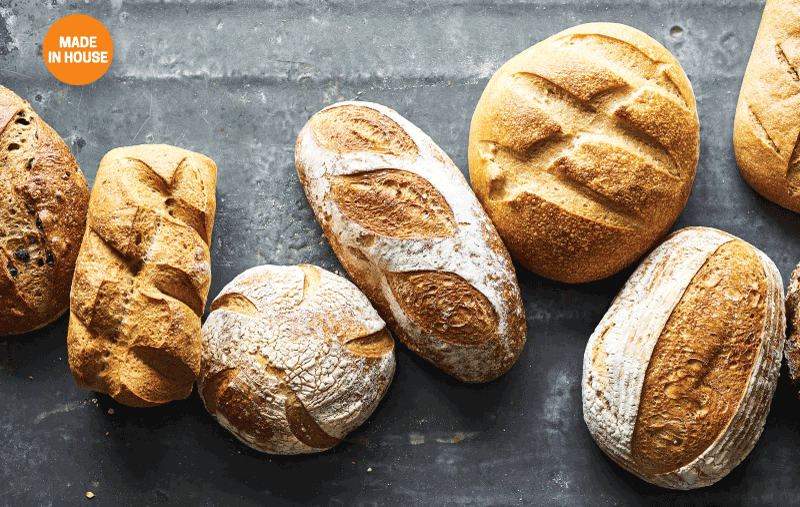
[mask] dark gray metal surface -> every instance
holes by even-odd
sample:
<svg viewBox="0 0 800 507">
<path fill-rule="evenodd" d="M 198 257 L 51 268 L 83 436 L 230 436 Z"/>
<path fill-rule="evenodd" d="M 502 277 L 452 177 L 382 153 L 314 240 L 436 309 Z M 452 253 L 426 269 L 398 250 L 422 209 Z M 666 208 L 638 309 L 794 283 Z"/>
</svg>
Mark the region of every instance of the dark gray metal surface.
<svg viewBox="0 0 800 507">
<path fill-rule="evenodd" d="M 470 2 L 432 0 L 428 2 L 199 0 L 158 1 L 0 0 L 0 82 L 26 99 L 71 147 L 91 186 L 101 157 L 113 147 L 142 143 L 167 143 L 204 153 L 218 163 L 218 208 L 211 253 L 213 278 L 209 301 L 237 274 L 253 265 L 310 263 L 342 272 L 307 203 L 293 166 L 296 134 L 314 112 L 341 99 L 364 99 L 391 106 L 429 134 L 466 174 L 469 119 L 491 74 L 509 58 L 553 33 L 585 21 L 616 21 L 640 28 L 666 46 L 679 59 L 695 88 L 701 124 L 701 157 L 692 194 L 674 229 L 697 224 L 716 227 L 739 236 L 765 251 L 777 263 L 786 284 L 800 253 L 800 218 L 759 197 L 745 183 L 736 167 L 731 140 L 736 99 L 764 4 L 756 0 L 691 2 L 610 0 L 599 4 L 573 0 Z M 528 342 L 517 364 L 500 380 L 481 386 L 462 385 L 399 347 L 397 373 L 390 390 L 370 420 L 330 452 L 298 457 L 273 457 L 254 452 L 234 439 L 207 414 L 197 394 L 155 409 L 132 409 L 76 386 L 68 369 L 66 345 L 67 315 L 39 332 L 0 339 L 0 506 L 121 505 L 534 505 L 786 505 L 800 503 L 800 431 L 795 414 L 799 404 L 784 369 L 763 436 L 745 462 L 714 486 L 688 493 L 661 489 L 641 481 L 606 458 L 592 440 L 583 421 L 580 396 L 581 359 L 587 339 L 632 269 L 601 282 L 572 286 L 548 281 L 517 267 L 528 324 Z M 116 46 L 110 71 L 96 83 L 80 87 L 62 84 L 49 74 L 40 55 L 43 36 L 53 22 L 71 13 L 89 14 L 107 25 Z"/>
</svg>

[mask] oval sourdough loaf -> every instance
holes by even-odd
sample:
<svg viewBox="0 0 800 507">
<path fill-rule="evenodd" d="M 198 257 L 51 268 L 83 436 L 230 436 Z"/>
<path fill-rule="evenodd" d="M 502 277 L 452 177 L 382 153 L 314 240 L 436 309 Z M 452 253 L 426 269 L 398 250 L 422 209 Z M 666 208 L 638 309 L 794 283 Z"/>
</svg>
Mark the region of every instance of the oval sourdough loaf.
<svg viewBox="0 0 800 507">
<path fill-rule="evenodd" d="M 197 386 L 209 413 L 244 443 L 259 451 L 277 454 L 292 454 L 318 452 L 332 447 L 370 416 L 387 390 L 395 369 L 394 341 L 385 324 L 363 294 L 349 281 L 317 267 L 302 266 L 261 266 L 247 270 L 227 285 L 212 303 L 211 312 L 203 327 L 202 367 Z"/>
<path fill-rule="evenodd" d="M 745 74 L 739 97 L 735 118 L 733 138 L 736 158 L 744 178 L 759 194 L 776 203 L 795 212 L 800 212 L 800 150 L 798 139 L 800 132 L 800 74 L 800 3 L 796 0 L 767 0 L 762 18 Z"/>
<path fill-rule="evenodd" d="M 643 260 L 614 301 L 589 340 L 584 357 L 582 389 L 585 421 L 595 441 L 617 463 L 649 482 L 669 488 L 688 489 L 710 485 L 725 476 L 750 453 L 762 431 L 780 371 L 785 331 L 782 279 L 770 258 L 744 241 L 714 229 L 688 227 L 672 235 Z"/>
<path fill-rule="evenodd" d="M 71 294 L 71 311 L 68 334 L 69 363 L 78 386 L 108 394 L 121 403 L 132 406 L 150 406 L 188 397 L 200 368 L 201 321 L 210 282 L 209 246 L 215 213 L 216 166 L 208 157 L 182 149 L 165 145 L 143 145 L 113 149 L 102 158 L 89 203 L 88 225 L 78 258 Z"/>
<path fill-rule="evenodd" d="M 327 238 L 353 281 L 365 292 L 394 333 L 410 349 L 454 377 L 467 382 L 487 382 L 506 372 L 518 358 L 526 338 L 525 318 L 513 265 L 495 230 L 460 171 L 427 135 L 393 110 L 377 104 L 363 102 L 337 103 L 314 115 L 300 132 L 296 147 L 296 166 L 307 196 Z"/>
<path fill-rule="evenodd" d="M 69 291 L 75 264 L 85 227 L 85 217 L 89 200 L 87 183 L 72 154 L 61 138 L 32 109 L 29 103 L 0 85 L 0 335 L 20 334 L 43 327 L 64 313 L 69 306 Z"/>
<path fill-rule="evenodd" d="M 676 59 L 660 44 L 642 32 L 620 24 L 596 23 L 577 26 L 559 33 L 522 52 L 501 67 L 487 85 L 472 118 L 469 143 L 469 167 L 472 186 L 513 257 L 529 269 L 548 278 L 571 283 L 586 282 L 610 276 L 635 261 L 669 230 L 687 201 L 694 177 L 699 153 L 699 127 L 692 87 Z"/>
</svg>

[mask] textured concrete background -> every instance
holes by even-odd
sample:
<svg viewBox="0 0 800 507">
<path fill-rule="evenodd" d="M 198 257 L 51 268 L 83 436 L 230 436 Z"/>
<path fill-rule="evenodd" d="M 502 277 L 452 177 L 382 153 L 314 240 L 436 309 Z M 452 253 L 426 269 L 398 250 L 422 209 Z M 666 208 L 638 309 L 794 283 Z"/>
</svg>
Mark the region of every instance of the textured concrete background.
<svg viewBox="0 0 800 507">
<path fill-rule="evenodd" d="M 474 107 L 490 75 L 509 58 L 555 32 L 586 21 L 623 22 L 645 31 L 675 53 L 695 88 L 701 124 L 701 157 L 689 203 L 674 228 L 704 224 L 736 234 L 765 251 L 777 264 L 786 282 L 800 255 L 800 219 L 757 196 L 740 177 L 730 140 L 738 91 L 763 8 L 763 1 L 608 1 L 598 4 L 577 0 L 466 2 L 435 0 L 423 2 L 202 0 L 169 2 L 0 0 L 0 82 L 26 99 L 71 147 L 91 186 L 102 155 L 114 147 L 142 143 L 167 143 L 204 153 L 219 165 L 218 210 L 213 239 L 211 300 L 236 274 L 253 265 L 311 263 L 342 272 L 306 201 L 294 167 L 294 141 L 310 115 L 339 99 L 364 99 L 391 106 L 429 134 L 466 174 L 468 127 Z M 800 440 L 796 393 L 783 374 L 765 431 L 751 455 L 727 477 L 712 487 L 688 493 L 659 489 L 636 478 L 609 460 L 592 441 L 581 416 L 580 379 L 584 344 L 632 269 L 601 282 L 571 286 L 545 280 L 517 267 L 528 321 L 528 342 L 516 366 L 500 380 L 479 387 L 459 384 L 399 346 L 396 380 L 372 418 L 333 450 L 312 456 L 282 458 L 262 455 L 237 442 L 207 414 L 198 395 L 154 409 L 131 409 L 74 385 L 66 359 L 66 315 L 39 332 L 0 340 L 0 505 L 412 505 L 492 506 L 497 505 L 788 505 L 800 500 Z M 48 73 L 41 56 L 43 35 L 53 22 L 71 13 L 89 14 L 108 26 L 116 47 L 110 71 L 96 83 L 80 87 L 62 84 Z"/>
</svg>

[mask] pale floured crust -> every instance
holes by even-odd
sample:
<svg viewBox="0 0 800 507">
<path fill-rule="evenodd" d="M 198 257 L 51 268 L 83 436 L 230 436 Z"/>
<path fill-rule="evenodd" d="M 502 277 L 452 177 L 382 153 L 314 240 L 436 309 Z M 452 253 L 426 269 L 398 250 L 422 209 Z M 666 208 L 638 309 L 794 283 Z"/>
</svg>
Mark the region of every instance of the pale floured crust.
<svg viewBox="0 0 800 507">
<path fill-rule="evenodd" d="M 608 277 L 634 262 L 667 232 L 685 206 L 694 178 L 699 154 L 699 125 L 692 87 L 676 59 L 660 44 L 637 29 L 614 23 L 590 23 L 562 31 L 512 58 L 495 73 L 481 96 L 472 119 L 469 144 L 470 183 L 514 258 L 527 268 L 548 278 L 574 284 Z"/>
<path fill-rule="evenodd" d="M 66 144 L 32 109 L 29 103 L 0 85 L 0 335 L 21 334 L 40 328 L 62 315 L 69 305 L 69 292 L 76 260 L 85 228 L 85 220 L 89 199 L 89 191 L 85 178 Z"/>
<path fill-rule="evenodd" d="M 754 45 L 745 73 L 735 115 L 733 142 L 738 165 L 746 181 L 760 194 L 779 205 L 800 213 L 800 149 L 798 141 L 800 134 L 800 121 L 797 114 L 800 107 L 800 3 L 795 0 L 767 0 Z"/>
<path fill-rule="evenodd" d="M 228 284 L 212 303 L 212 311 L 203 327 L 202 367 L 197 387 L 209 412 L 241 441 L 259 451 L 277 454 L 292 454 L 318 452 L 332 447 L 370 416 L 387 390 L 395 369 L 394 341 L 382 320 L 364 295 L 350 282 L 320 268 L 305 266 L 261 266 L 247 270 Z"/>
<path fill-rule="evenodd" d="M 200 367 L 200 319 L 203 313 L 211 279 L 209 248 L 215 213 L 216 166 L 208 157 L 168 145 L 142 145 L 113 149 L 101 160 L 89 205 L 88 224 L 77 262 L 71 291 L 68 342 L 69 364 L 78 386 L 108 394 L 121 403 L 132 406 L 153 406 L 189 396 Z"/>
<path fill-rule="evenodd" d="M 646 257 L 622 289 L 586 345 L 582 383 L 584 416 L 591 434 L 600 447 L 619 464 L 647 481 L 664 487 L 690 489 L 710 485 L 726 475 L 751 451 L 763 428 L 777 382 L 783 353 L 785 324 L 781 276 L 772 261 L 761 252 L 731 235 L 709 228 L 689 228 L 678 231 Z M 714 439 L 699 449 L 695 440 L 706 438 L 712 432 Z M 674 400 L 666 404 L 658 396 Z M 690 316 L 693 307 L 699 315 Z"/>
<path fill-rule="evenodd" d="M 524 314 L 512 262 L 494 228 L 458 169 L 427 135 L 396 112 L 378 104 L 362 102 L 345 102 L 328 107 L 312 117 L 299 134 L 296 149 L 296 167 L 313 210 L 340 261 L 356 284 L 366 293 L 395 335 L 412 350 L 456 378 L 468 382 L 486 382 L 508 371 L 519 355 L 527 337 Z"/>
</svg>

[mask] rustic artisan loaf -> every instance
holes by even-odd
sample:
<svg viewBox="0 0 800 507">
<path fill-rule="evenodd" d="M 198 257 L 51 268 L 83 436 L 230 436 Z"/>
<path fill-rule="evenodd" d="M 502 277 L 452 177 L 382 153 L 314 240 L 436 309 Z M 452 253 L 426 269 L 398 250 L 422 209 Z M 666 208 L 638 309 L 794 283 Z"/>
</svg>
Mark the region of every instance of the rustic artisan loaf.
<svg viewBox="0 0 800 507">
<path fill-rule="evenodd" d="M 76 259 L 85 227 L 85 217 L 89 199 L 89 190 L 85 179 L 69 149 L 60 137 L 32 109 L 29 103 L 0 85 L 0 197 L 0 323 L 0 335 L 18 334 L 41 328 L 63 314 L 69 306 L 69 291 Z"/>
<path fill-rule="evenodd" d="M 669 230 L 686 203 L 694 178 L 699 152 L 699 127 L 694 96 L 689 82 L 676 59 L 656 41 L 636 29 L 613 23 L 593 23 L 577 26 L 546 39 L 508 61 L 492 77 L 478 103 L 472 119 L 469 143 L 469 167 L 472 186 L 512 255 L 527 268 L 547 278 L 571 283 L 586 282 L 610 276 L 635 261 Z"/>
<path fill-rule="evenodd" d="M 259 451 L 277 454 L 292 454 L 318 452 L 332 447 L 370 416 L 387 390 L 395 369 L 394 341 L 384 323 L 363 294 L 349 281 L 317 267 L 302 266 L 261 266 L 247 270 L 227 285 L 212 303 L 211 312 L 202 329 L 202 367 L 197 387 L 209 413 L 244 443 Z"/>
<path fill-rule="evenodd" d="M 353 281 L 365 292 L 395 335 L 410 349 L 454 377 L 467 382 L 487 382 L 506 372 L 518 358 L 526 338 L 525 318 L 515 274 L 510 257 L 460 171 L 427 135 L 393 110 L 377 104 L 354 102 L 334 104 L 313 116 L 299 134 L 296 149 L 296 166 L 307 196 L 327 238 Z"/>
<path fill-rule="evenodd" d="M 762 431 L 779 375 L 784 341 L 783 283 L 776 267 L 767 256 L 744 241 L 712 228 L 687 228 L 672 235 L 643 260 L 614 301 L 589 340 L 584 357 L 582 389 L 585 421 L 595 441 L 616 462 L 645 480 L 664 487 L 687 489 L 710 485 L 727 474 L 750 453 Z"/>
<path fill-rule="evenodd" d="M 143 145 L 113 149 L 101 160 L 89 204 L 88 225 L 78 258 L 71 294 L 71 311 L 68 334 L 69 363 L 77 385 L 109 394 L 119 402 L 132 406 L 150 406 L 188 397 L 200 368 L 201 319 L 210 283 L 209 247 L 215 212 L 216 165 L 205 156 L 167 145 Z"/>
<path fill-rule="evenodd" d="M 789 370 L 789 375 L 795 385 L 800 383 L 800 263 L 792 273 L 787 293 L 786 305 L 787 335 L 784 352 Z"/>
<path fill-rule="evenodd" d="M 767 0 L 763 15 L 741 88 L 735 118 L 733 139 L 736 158 L 744 178 L 758 193 L 784 207 L 800 213 L 800 149 L 798 139 L 800 132 L 800 74 L 800 0 Z"/>
</svg>

